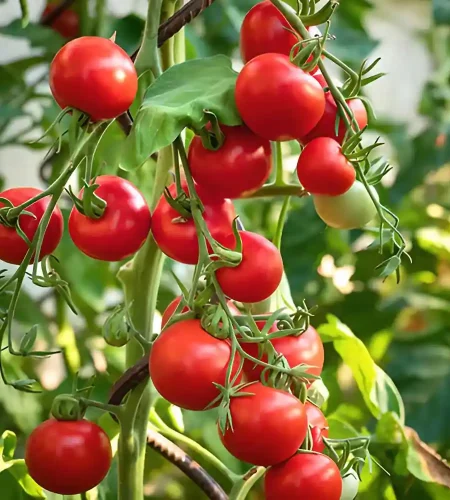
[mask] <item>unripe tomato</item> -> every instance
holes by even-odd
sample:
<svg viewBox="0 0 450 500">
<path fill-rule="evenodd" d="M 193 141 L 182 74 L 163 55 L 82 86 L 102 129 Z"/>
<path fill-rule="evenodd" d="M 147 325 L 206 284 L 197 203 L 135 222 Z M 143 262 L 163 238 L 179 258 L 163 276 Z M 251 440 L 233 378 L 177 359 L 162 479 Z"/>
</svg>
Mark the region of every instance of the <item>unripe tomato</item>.
<svg viewBox="0 0 450 500">
<path fill-rule="evenodd" d="M 24 258 L 29 248 L 26 242 L 17 232 L 15 228 L 4 226 L 0 224 L 0 260 L 12 264 L 19 265 Z M 59 208 L 55 207 L 46 230 L 41 250 L 38 261 L 54 252 L 61 240 L 64 228 L 63 216 Z M 36 232 L 40 222 L 50 202 L 51 198 L 48 196 L 37 201 L 25 209 L 25 211 L 32 213 L 35 217 L 22 213 L 19 217 L 19 223 L 20 227 L 30 241 L 34 238 Z M 6 190 L 0 193 L 0 198 L 4 198 L 10 201 L 14 206 L 18 206 L 42 193 L 41 189 L 20 187 Z M 6 205 L 0 201 L 0 208 Z"/>
<path fill-rule="evenodd" d="M 57 18 L 51 23 L 51 28 L 57 32 L 63 37 L 69 39 L 77 37 L 79 34 L 79 16 L 73 9 L 67 8 L 61 12 Z M 43 16 L 49 15 L 58 6 L 51 4 L 46 6 L 44 11 Z"/>
<path fill-rule="evenodd" d="M 199 257 L 198 236 L 193 218 L 185 219 L 167 201 L 162 195 L 153 214 L 152 227 L 152 233 L 157 244 L 161 251 L 174 260 L 187 264 L 197 264 Z M 203 217 L 213 237 L 220 243 L 224 244 L 227 240 L 228 235 L 232 232 L 232 226 L 235 216 L 234 206 L 230 200 L 220 198 L 214 203 L 211 196 L 205 196 L 198 190 L 198 194 L 204 205 Z M 172 185 L 168 188 L 172 196 L 176 196 L 176 186 Z M 187 188 L 184 184 L 183 188 L 187 193 Z"/>
<path fill-rule="evenodd" d="M 116 176 L 107 175 L 98 177 L 95 182 L 100 186 L 96 189 L 95 194 L 107 202 L 107 206 L 102 216 L 96 220 L 81 214 L 74 206 L 69 219 L 69 232 L 74 243 L 83 253 L 95 259 L 106 261 L 119 261 L 131 256 L 138 251 L 145 241 L 150 231 L 151 225 L 151 214 L 145 199 L 138 189 L 130 182 Z"/>
<path fill-rule="evenodd" d="M 320 376 L 324 363 L 324 349 L 320 338 L 316 330 L 311 325 L 304 333 L 299 336 L 289 336 L 278 338 L 271 340 L 272 345 L 277 352 L 285 357 L 291 368 L 303 364 L 311 365 L 307 372 L 314 375 Z M 249 360 L 245 360 L 244 365 L 244 371 L 246 376 L 249 381 L 255 381 L 260 379 L 264 367 L 260 365 L 256 365 Z M 242 348 L 250 355 L 263 361 L 267 362 L 267 355 L 260 356 L 259 351 L 258 344 L 241 342 Z M 275 324 L 268 333 L 272 333 L 277 330 Z M 261 328 L 263 322 L 259 322 L 258 326 Z"/>
<path fill-rule="evenodd" d="M 258 234 L 246 231 L 239 231 L 242 242 L 242 261 L 237 267 L 224 267 L 217 270 L 216 275 L 219 284 L 225 295 L 236 301 L 248 303 L 259 302 L 266 299 L 272 295 L 280 284 L 283 273 L 283 264 L 280 252 L 270 241 Z M 236 245 L 235 236 L 231 233 L 223 243 L 228 248 L 234 249 Z"/>
<path fill-rule="evenodd" d="M 191 143 L 189 151 L 189 163 L 194 180 L 201 186 L 211 193 L 223 198 L 236 198 L 255 191 L 264 184 L 270 174 L 271 166 L 271 153 L 270 142 L 256 135 L 244 125 L 233 127 L 220 126 L 225 137 L 223 145 L 216 151 L 205 149 L 199 136 L 194 137 Z"/>
<path fill-rule="evenodd" d="M 71 41 L 62 47 L 53 60 L 50 67 L 50 88 L 55 99 L 61 108 L 71 107 L 83 111 L 94 121 L 107 120 L 115 118 L 126 111 L 133 102 L 136 95 L 138 85 L 137 74 L 132 60 L 123 49 L 110 40 L 101 37 L 85 36 Z"/>
<path fill-rule="evenodd" d="M 220 393 L 214 383 L 224 385 L 226 380 L 226 374 L 231 354 L 231 347 L 228 341 L 215 338 L 202 329 L 200 320 L 193 319 L 180 321 L 168 327 L 155 342 L 150 353 L 149 364 L 150 375 L 157 390 L 163 397 L 171 403 L 182 408 L 200 411 L 205 409 Z M 238 355 L 234 358 L 233 375 L 235 374 L 239 366 L 240 359 Z M 240 382 L 240 375 L 235 383 Z"/>
<path fill-rule="evenodd" d="M 279 500 L 283 499 L 290 500 L 298 499 L 305 500 L 340 500 L 342 489 L 342 481 L 339 469 L 335 463 L 327 456 L 318 454 L 304 453 L 299 453 L 291 458 L 287 461 L 276 465 L 270 468 L 265 475 L 265 495 L 266 500 Z"/>
<path fill-rule="evenodd" d="M 270 466 L 288 459 L 295 453 L 305 439 L 307 432 L 307 421 L 305 407 L 297 398 L 287 392 L 268 387 L 258 382 L 244 388 L 242 391 L 253 395 L 232 397 L 230 405 L 230 411 L 232 422 L 232 428 L 228 427 L 223 434 L 219 428 L 219 434 L 224 445 L 230 453 L 240 460 L 256 465 Z M 278 497 L 287 499 L 292 497 Z"/>
<path fill-rule="evenodd" d="M 340 500 L 353 500 L 357 497 L 358 493 L 359 487 L 360 482 L 356 472 L 352 468 L 347 475 L 343 477 L 343 488 Z"/>
<path fill-rule="evenodd" d="M 348 191 L 355 181 L 356 177 L 355 169 L 342 152 L 340 144 L 333 139 L 326 137 L 318 137 L 307 144 L 300 155 L 297 166 L 297 174 L 300 182 L 306 190 L 313 194 L 318 194 L 332 196 L 341 195 Z"/>
<path fill-rule="evenodd" d="M 371 221 L 377 214 L 376 208 L 370 196 L 361 182 L 355 181 L 351 188 L 345 193 L 339 196 L 334 196 L 318 195 L 313 197 L 314 205 L 317 213 L 322 220 L 330 227 L 341 229 L 350 229 L 361 228 Z M 369 187 L 377 200 L 378 195 L 374 187 Z"/>
<path fill-rule="evenodd" d="M 86 492 L 99 484 L 107 474 L 112 460 L 112 452 L 109 439 L 105 432 L 96 424 L 86 420 L 72 421 L 61 421 L 50 419 L 40 425 L 31 433 L 26 444 L 25 460 L 30 476 L 43 488 L 49 491 L 63 495 L 74 495 Z"/>
<path fill-rule="evenodd" d="M 270 53 L 257 56 L 245 65 L 237 79 L 235 96 L 237 107 L 246 125 L 255 133 L 260 136 L 273 141 L 286 141 L 303 137 L 315 127 L 323 115 L 325 107 L 325 97 L 322 87 L 313 77 L 291 63 L 287 55 Z"/>
<path fill-rule="evenodd" d="M 316 406 L 311 403 L 307 402 L 305 405 L 306 412 L 307 414 L 308 424 L 312 427 L 311 431 L 313 444 L 312 450 L 318 452 L 323 452 L 325 448 L 325 445 L 323 441 L 323 437 L 328 438 L 329 434 L 328 423 L 325 417 L 320 409 Z"/>
</svg>

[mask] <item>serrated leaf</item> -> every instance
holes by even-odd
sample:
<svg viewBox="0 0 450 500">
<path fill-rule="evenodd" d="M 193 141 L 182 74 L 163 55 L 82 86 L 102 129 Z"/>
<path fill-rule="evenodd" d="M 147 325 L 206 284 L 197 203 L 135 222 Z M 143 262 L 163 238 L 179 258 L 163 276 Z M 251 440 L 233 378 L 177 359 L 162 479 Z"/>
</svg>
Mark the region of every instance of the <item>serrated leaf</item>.
<svg viewBox="0 0 450 500">
<path fill-rule="evenodd" d="M 200 129 L 209 121 L 203 110 L 208 110 L 216 114 L 220 122 L 226 125 L 237 125 L 241 123 L 234 99 L 234 91 L 237 74 L 232 68 L 230 59 L 221 55 L 213 57 L 188 61 L 171 68 L 162 75 L 148 88 L 135 120 L 132 132 L 125 142 L 122 156 L 119 161 L 120 168 L 131 170 L 138 168 L 154 153 L 173 142 L 185 127 L 192 126 Z"/>
</svg>

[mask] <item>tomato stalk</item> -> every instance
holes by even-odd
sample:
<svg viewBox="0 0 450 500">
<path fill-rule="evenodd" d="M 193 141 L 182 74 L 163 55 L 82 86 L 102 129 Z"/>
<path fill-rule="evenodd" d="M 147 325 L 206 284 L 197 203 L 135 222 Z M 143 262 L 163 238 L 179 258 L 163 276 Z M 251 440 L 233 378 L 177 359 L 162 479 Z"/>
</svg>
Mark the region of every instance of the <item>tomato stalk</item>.
<svg viewBox="0 0 450 500">
<path fill-rule="evenodd" d="M 245 500 L 245 499 L 252 488 L 264 475 L 266 471 L 265 467 L 255 467 L 250 469 L 246 474 L 237 481 L 236 481 L 234 486 L 230 493 L 229 500 Z"/>
</svg>

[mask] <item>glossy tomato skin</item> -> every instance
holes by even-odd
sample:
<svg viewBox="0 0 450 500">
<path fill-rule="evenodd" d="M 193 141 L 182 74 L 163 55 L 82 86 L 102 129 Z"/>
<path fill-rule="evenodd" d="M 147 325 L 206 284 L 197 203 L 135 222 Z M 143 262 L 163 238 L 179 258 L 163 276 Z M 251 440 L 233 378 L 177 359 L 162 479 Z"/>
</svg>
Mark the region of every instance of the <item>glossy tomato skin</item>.
<svg viewBox="0 0 450 500">
<path fill-rule="evenodd" d="M 237 458 L 243 461 L 256 465 L 269 466 L 286 460 L 294 454 L 305 439 L 307 432 L 307 425 L 306 412 L 303 404 L 296 398 L 287 392 L 265 386 L 258 382 L 246 387 L 243 391 L 254 395 L 247 396 L 232 397 L 230 407 L 233 429 L 228 428 L 223 435 L 219 428 L 220 437 L 227 450 Z"/>
<path fill-rule="evenodd" d="M 240 45 L 242 60 L 246 63 L 257 56 L 266 53 L 277 53 L 289 56 L 291 52 L 292 47 L 298 43 L 299 38 L 292 33 L 292 27 L 283 15 L 269 0 L 265 0 L 257 4 L 246 14 L 241 28 L 240 37 Z M 307 29 L 313 37 L 321 33 L 315 26 Z"/>
<path fill-rule="evenodd" d="M 338 196 L 331 196 L 321 195 L 313 196 L 314 205 L 318 215 L 328 226 L 339 229 L 354 229 L 363 227 L 371 221 L 377 214 L 376 208 L 364 186 L 361 182 L 355 181 L 351 188 L 345 194 Z M 371 190 L 374 196 L 378 199 L 378 195 L 374 187 L 371 186 Z"/>
<path fill-rule="evenodd" d="M 320 453 L 324 451 L 325 445 L 323 441 L 323 437 L 328 438 L 329 434 L 329 429 L 328 423 L 325 417 L 320 409 L 316 406 L 309 402 L 308 401 L 305 405 L 307 416 L 308 424 L 312 427 L 311 431 L 313 444 L 312 450 Z"/>
<path fill-rule="evenodd" d="M 0 225 L 0 260 L 12 264 L 20 265 L 28 250 L 28 245 L 19 235 L 15 229 Z M 51 216 L 43 241 L 43 243 L 39 257 L 39 262 L 44 257 L 54 252 L 61 240 L 63 234 L 64 226 L 63 217 L 60 209 L 56 207 Z M 30 215 L 24 214 L 20 215 L 19 222 L 21 228 L 31 242 L 37 230 L 39 224 L 51 200 L 51 197 L 45 197 L 26 208 L 26 211 L 34 214 L 35 218 Z M 43 192 L 41 189 L 21 187 L 19 188 L 11 188 L 0 193 L 0 198 L 8 199 L 14 206 L 18 206 Z M 5 206 L 4 203 L 0 202 L 0 208 Z"/>
<path fill-rule="evenodd" d="M 168 327 L 155 342 L 151 351 L 149 361 L 149 370 L 154 384 L 159 393 L 170 402 L 182 408 L 199 411 L 203 410 L 219 395 L 219 391 L 212 383 L 224 384 L 231 353 L 231 348 L 229 342 L 215 338 L 202 329 L 200 320 L 193 319 L 191 320 L 183 320 Z M 236 355 L 233 367 L 233 376 L 239 367 L 239 357 Z M 236 382 L 240 381 L 240 375 Z"/>
<path fill-rule="evenodd" d="M 224 267 L 217 270 L 216 277 L 223 291 L 229 298 L 239 302 L 250 303 L 259 302 L 266 299 L 272 295 L 280 284 L 283 273 L 283 264 L 280 252 L 270 241 L 258 234 L 246 231 L 239 231 L 242 242 L 242 261 L 237 267 Z M 234 235 L 230 234 L 224 244 L 228 248 L 234 249 L 236 244 Z"/>
<path fill-rule="evenodd" d="M 79 24 L 79 17 L 77 13 L 73 10 L 69 8 L 64 10 L 51 24 L 51 28 L 57 32 L 64 38 L 72 39 L 78 36 L 80 31 Z M 43 17 L 49 14 L 54 11 L 57 6 L 52 4 L 46 6 L 43 13 Z"/>
<path fill-rule="evenodd" d="M 237 198 L 255 191 L 264 184 L 270 174 L 271 166 L 271 153 L 270 142 L 256 135 L 244 125 L 233 127 L 220 126 L 225 138 L 223 145 L 216 151 L 205 149 L 199 136 L 194 137 L 191 143 L 189 151 L 189 163 L 192 175 L 197 184 L 222 198 Z"/>
<path fill-rule="evenodd" d="M 72 107 L 82 111 L 90 116 L 91 120 L 96 121 L 112 119 L 127 111 L 136 96 L 138 82 L 137 75 L 133 62 L 123 49 L 110 40 L 99 37 L 85 36 L 71 41 L 62 47 L 53 60 L 50 67 L 50 88 L 55 99 L 61 108 Z"/>
<path fill-rule="evenodd" d="M 270 53 L 257 56 L 245 65 L 237 79 L 235 96 L 237 107 L 246 125 L 256 134 L 264 138 L 274 141 L 284 141 L 297 139 L 306 135 L 316 126 L 323 114 L 325 107 L 325 95 L 321 86 L 313 77 L 291 63 L 287 55 Z"/>
<path fill-rule="evenodd" d="M 356 179 L 356 173 L 354 168 L 350 162 L 342 152 L 340 144 L 336 141 L 328 137 L 318 137 L 307 144 L 300 155 L 297 166 L 297 174 L 300 182 L 306 190 L 313 194 L 318 194 L 332 196 L 336 196 L 341 195 L 348 191 Z"/>
<path fill-rule="evenodd" d="M 198 238 L 193 218 L 185 219 L 168 203 L 164 196 L 162 196 L 153 214 L 152 227 L 152 232 L 156 242 L 162 252 L 174 260 L 187 264 L 197 264 L 199 256 Z M 198 192 L 199 197 L 203 200 L 204 210 L 203 217 L 213 237 L 218 241 L 223 244 L 232 230 L 233 221 L 236 216 L 232 202 L 228 199 L 218 199 L 214 203 L 207 197 Z M 176 187 L 173 185 L 168 188 L 172 196 L 176 197 Z"/>
<path fill-rule="evenodd" d="M 288 336 L 274 339 L 271 341 L 274 348 L 278 353 L 283 355 L 289 363 L 290 367 L 294 367 L 300 364 L 306 364 L 312 366 L 307 372 L 320 377 L 324 363 L 324 348 L 318 333 L 311 325 L 304 333 L 299 336 Z M 246 360 L 244 364 L 244 371 L 247 379 L 250 381 L 260 380 L 261 375 L 264 368 L 260 365 L 256 365 Z M 267 355 L 265 354 L 261 357 L 258 350 L 258 345 L 254 343 L 241 343 L 242 347 L 249 355 L 267 362 Z M 276 331 L 276 327 L 272 327 L 270 333 Z"/>
<path fill-rule="evenodd" d="M 279 500 L 283 499 L 296 500 L 339 500 L 342 492 L 342 481 L 338 467 L 328 456 L 317 454 L 300 453 L 291 458 L 287 461 L 274 466 L 268 470 L 265 476 L 265 496 L 266 500 Z"/>
<path fill-rule="evenodd" d="M 27 441 L 25 453 L 25 461 L 31 476 L 40 486 L 49 491 L 63 495 L 73 495 L 82 493 L 91 489 L 100 483 L 108 472 L 112 458 L 112 453 L 109 439 L 105 432 L 97 425 L 87 420 L 71 421 L 59 421 L 51 419 L 44 422 L 33 431 Z"/>
<path fill-rule="evenodd" d="M 103 215 L 98 219 L 88 218 L 73 208 L 69 219 L 69 232 L 74 243 L 81 251 L 92 258 L 105 261 L 119 261 L 131 256 L 143 245 L 150 231 L 151 225 L 151 214 L 145 199 L 138 189 L 130 182 L 116 176 L 106 175 L 97 177 L 96 183 L 100 186 L 95 190 L 95 194 L 107 202 L 107 206 Z"/>
</svg>

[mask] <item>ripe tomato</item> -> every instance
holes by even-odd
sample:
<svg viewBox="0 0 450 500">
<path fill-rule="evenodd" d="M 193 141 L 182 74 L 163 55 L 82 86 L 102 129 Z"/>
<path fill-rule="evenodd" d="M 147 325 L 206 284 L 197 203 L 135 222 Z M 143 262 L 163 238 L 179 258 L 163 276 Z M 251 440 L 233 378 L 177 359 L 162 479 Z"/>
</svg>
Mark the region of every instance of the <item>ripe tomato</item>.
<svg viewBox="0 0 450 500">
<path fill-rule="evenodd" d="M 223 198 L 238 198 L 244 194 L 253 192 L 263 185 L 269 176 L 271 168 L 271 153 L 270 142 L 257 136 L 245 126 L 230 127 L 220 126 L 225 136 L 225 140 L 221 148 L 215 151 L 204 148 L 200 137 L 196 136 L 191 143 L 189 151 L 189 163 L 194 180 L 202 187 Z"/>
<path fill-rule="evenodd" d="M 98 219 L 89 218 L 73 208 L 69 220 L 69 232 L 74 243 L 83 253 L 95 259 L 106 261 L 117 261 L 122 260 L 134 254 L 144 243 L 149 233 L 151 225 L 151 213 L 143 196 L 137 188 L 127 180 L 111 175 L 97 177 L 96 182 L 99 186 L 94 193 L 108 203 L 103 215 Z"/>
<path fill-rule="evenodd" d="M 19 265 L 24 258 L 29 248 L 27 244 L 16 231 L 16 229 L 0 225 L 0 260 L 13 264 Z M 46 230 L 41 250 L 38 261 L 54 252 L 62 238 L 64 226 L 63 217 L 60 210 L 57 206 L 53 212 Z M 19 223 L 22 230 L 31 242 L 35 234 L 39 224 L 50 202 L 50 197 L 46 197 L 39 200 L 26 208 L 26 211 L 34 214 L 35 218 L 30 215 L 25 214 L 21 214 L 19 218 Z M 20 187 L 6 190 L 0 193 L 0 198 L 8 199 L 14 206 L 18 206 L 43 192 L 40 189 Z M 0 207 L 5 207 L 4 203 L 0 202 Z"/>
<path fill-rule="evenodd" d="M 71 107 L 83 111 L 94 121 L 107 120 L 115 118 L 126 111 L 132 103 L 136 95 L 138 83 L 136 70 L 131 59 L 123 49 L 110 40 L 100 37 L 86 36 L 71 41 L 62 47 L 53 60 L 50 67 L 50 88 L 55 99 L 61 108 Z"/>
<path fill-rule="evenodd" d="M 98 485 L 108 473 L 112 458 L 112 453 L 109 439 L 105 432 L 97 425 L 87 420 L 71 421 L 59 421 L 51 419 L 46 421 L 37 427 L 31 434 L 26 444 L 25 461 L 30 475 L 40 486 L 49 491 L 63 495 L 73 495 L 85 492 Z"/>
<path fill-rule="evenodd" d="M 339 469 L 335 463 L 327 456 L 318 454 L 304 453 L 300 453 L 291 458 L 286 462 L 275 465 L 268 470 L 265 476 L 265 495 L 266 500 L 294 499 L 311 500 L 339 500 L 342 492 L 342 481 Z"/>
<path fill-rule="evenodd" d="M 230 407 L 233 429 L 228 428 L 223 435 L 219 428 L 220 437 L 227 450 L 240 460 L 256 465 L 269 466 L 286 460 L 294 454 L 305 439 L 307 432 L 307 421 L 305 407 L 299 400 L 289 393 L 268 387 L 258 382 L 242 389 L 254 395 L 234 397 L 231 400 Z"/>
<path fill-rule="evenodd" d="M 330 227 L 341 229 L 350 229 L 361 228 L 371 221 L 377 214 L 376 208 L 364 186 L 361 182 L 355 181 L 351 188 L 345 194 L 338 196 L 334 196 L 318 195 L 313 197 L 315 209 L 320 218 Z M 378 195 L 375 189 L 371 185 L 371 191 L 378 200 Z"/>
<path fill-rule="evenodd" d="M 341 195 L 348 191 L 355 181 L 356 177 L 355 169 L 342 152 L 340 144 L 333 139 L 326 137 L 318 137 L 307 144 L 300 155 L 297 166 L 297 174 L 300 182 L 306 190 L 313 194 L 319 194 L 331 196 Z"/>
<path fill-rule="evenodd" d="M 260 235 L 246 231 L 240 231 L 242 242 L 242 261 L 237 267 L 221 267 L 216 273 L 217 280 L 223 291 L 228 297 L 236 301 L 247 303 L 259 302 L 266 299 L 272 295 L 280 284 L 283 273 L 283 264 L 280 252 L 271 242 Z M 230 234 L 223 244 L 228 248 L 234 249 L 236 244 L 234 235 Z"/>
<path fill-rule="evenodd" d="M 166 325 L 172 316 L 175 312 L 180 302 L 182 297 L 180 296 L 174 299 L 167 307 L 164 312 L 162 316 L 162 320 L 161 324 L 162 328 Z M 228 307 L 231 313 L 235 315 L 240 314 L 239 310 L 235 306 L 232 301 L 228 301 Z M 186 305 L 181 312 L 184 313 L 189 311 L 189 309 Z"/>
<path fill-rule="evenodd" d="M 237 107 L 246 125 L 256 134 L 273 141 L 286 141 L 303 137 L 315 127 L 324 113 L 325 105 L 325 95 L 319 83 L 310 75 L 291 63 L 287 55 L 270 53 L 257 56 L 245 65 L 237 79 L 235 96 Z"/>
<path fill-rule="evenodd" d="M 323 437 L 328 438 L 329 434 L 328 427 L 328 423 L 325 417 L 320 409 L 316 406 L 311 403 L 307 402 L 305 405 L 307 416 L 308 424 L 312 427 L 311 432 L 312 434 L 313 446 L 312 450 L 318 452 L 323 452 L 325 448 L 325 445 L 323 441 Z"/>
<path fill-rule="evenodd" d="M 311 325 L 304 333 L 299 336 L 289 336 L 273 339 L 271 342 L 277 353 L 282 354 L 286 359 L 292 368 L 301 364 L 306 364 L 312 366 L 307 372 L 320 377 L 323 368 L 324 360 L 324 350 L 323 345 L 317 332 Z M 246 376 L 249 381 L 255 381 L 260 379 L 264 367 L 260 365 L 256 365 L 248 360 L 244 361 L 244 371 Z M 260 356 L 257 343 L 246 343 L 242 342 L 242 347 L 249 355 L 267 362 L 267 355 Z M 269 332 L 272 333 L 278 329 L 274 325 Z M 257 323 L 260 328 L 264 325 Z"/>
<path fill-rule="evenodd" d="M 256 4 L 246 15 L 241 28 L 240 37 L 240 46 L 242 58 L 245 63 L 257 56 L 266 53 L 277 53 L 289 56 L 293 46 L 298 43 L 299 38 L 291 32 L 293 29 L 281 12 L 268 0 Z M 310 33 L 311 37 L 321 35 L 319 29 L 315 27 L 307 28 Z"/>
<path fill-rule="evenodd" d="M 171 403 L 185 409 L 202 411 L 219 395 L 219 391 L 212 383 L 224 384 L 226 380 L 226 373 L 231 353 L 231 348 L 229 342 L 215 338 L 202 329 L 200 320 L 194 319 L 178 322 L 168 327 L 164 332 L 155 342 L 150 353 L 149 364 L 150 375 L 158 392 Z M 239 366 L 239 356 L 235 356 L 233 371 L 234 376 Z M 239 375 L 237 382 L 241 379 Z"/>
<path fill-rule="evenodd" d="M 155 240 L 161 251 L 174 260 L 187 264 L 197 264 L 199 256 L 198 238 L 193 218 L 185 219 L 168 203 L 164 196 L 162 196 L 153 214 L 152 225 L 152 232 Z M 205 197 L 198 191 L 199 197 L 203 200 L 204 210 L 203 217 L 213 237 L 220 243 L 224 244 L 227 237 L 232 231 L 232 224 L 235 217 L 235 213 L 232 201 L 220 199 L 214 204 L 209 197 Z M 176 196 L 176 188 L 173 184 L 169 189 L 172 196 Z M 183 190 L 187 191 L 185 185 Z"/>
<path fill-rule="evenodd" d="M 339 120 L 338 134 L 336 134 L 336 122 L 338 109 L 331 92 L 327 91 L 325 95 L 325 110 L 323 116 L 313 130 L 303 137 L 299 139 L 303 144 L 307 144 L 317 137 L 329 137 L 339 142 L 339 145 L 343 143 L 347 128 L 343 120 Z M 368 118 L 366 109 L 363 103 L 360 99 L 351 99 L 346 101 L 353 112 L 360 129 L 364 128 L 368 123 Z M 313 76 L 321 85 L 326 86 L 327 84 L 324 79 L 323 75 L 318 73 Z"/>
<path fill-rule="evenodd" d="M 70 9 L 65 9 L 51 24 L 51 28 L 60 34 L 62 37 L 71 39 L 77 37 L 79 34 L 79 16 L 74 10 Z M 44 17 L 54 11 L 57 6 L 51 4 L 46 6 L 43 15 Z"/>
</svg>

